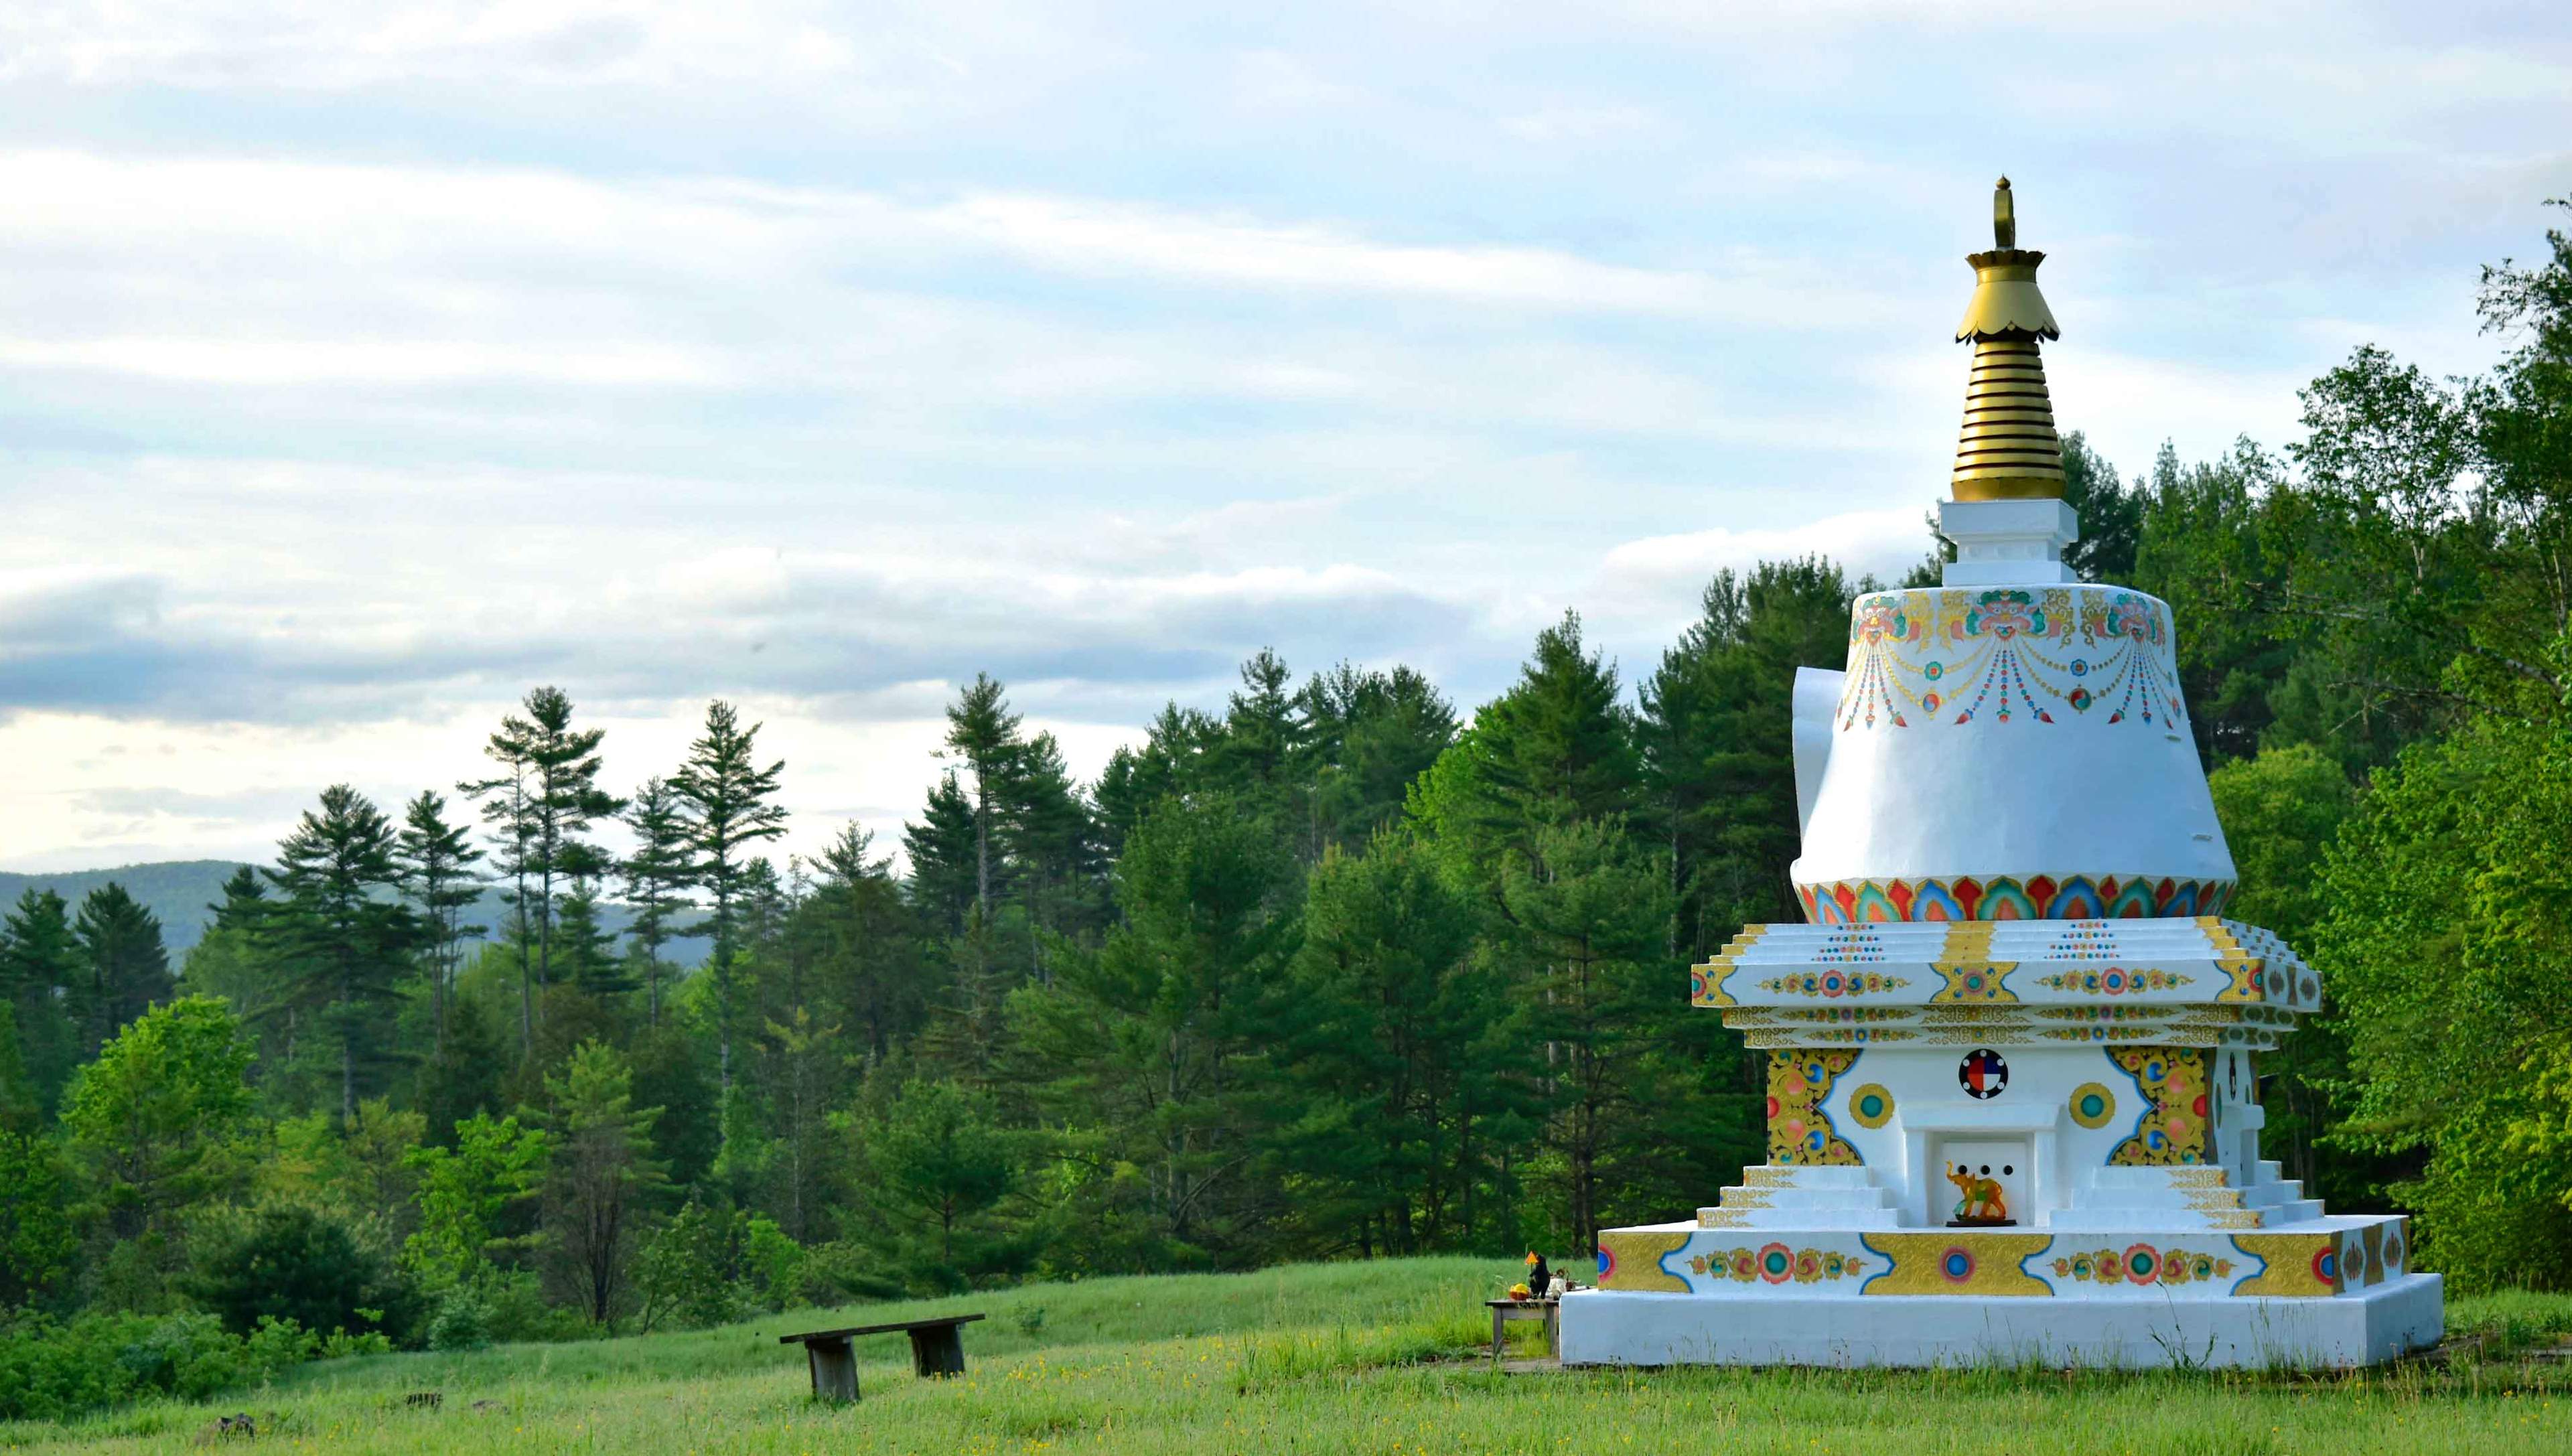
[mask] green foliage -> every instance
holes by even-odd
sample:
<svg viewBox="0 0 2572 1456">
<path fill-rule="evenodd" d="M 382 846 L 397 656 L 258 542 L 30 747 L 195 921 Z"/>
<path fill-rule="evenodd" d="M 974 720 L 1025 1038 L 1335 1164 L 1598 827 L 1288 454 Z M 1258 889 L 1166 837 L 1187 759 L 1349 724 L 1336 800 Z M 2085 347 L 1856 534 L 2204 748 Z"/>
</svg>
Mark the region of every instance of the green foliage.
<svg viewBox="0 0 2572 1456">
<path fill-rule="evenodd" d="M 211 1313 L 155 1316 L 89 1314 L 64 1323 L 26 1316 L 0 1328 L 0 1419 L 59 1419 L 153 1393 L 197 1401 L 234 1387 L 264 1381 L 320 1352 L 322 1343 L 292 1324 L 265 1323 L 245 1337 L 229 1333 Z"/>
<path fill-rule="evenodd" d="M 122 1236 L 162 1228 L 170 1214 L 238 1185 L 246 1173 L 242 1143 L 250 1125 L 252 1094 L 246 1079 L 253 1058 L 242 1023 L 221 1001 L 191 996 L 155 1008 L 127 1027 L 73 1080 L 62 1115 L 68 1150 L 89 1176 Z"/>
<path fill-rule="evenodd" d="M 2572 1278 L 2572 1141 L 2563 1136 L 2572 1086 L 2562 1075 L 2572 1022 L 2560 992 L 2568 945 L 2560 908 L 2572 884 L 2560 847 L 2572 839 L 2572 745 L 2559 730 L 2492 720 L 2410 750 L 2374 783 L 2328 855 L 2320 890 L 2328 909 L 2315 939 L 2315 955 L 2339 1006 L 2355 1099 L 2342 1137 L 2350 1146 L 2417 1159 L 2418 1175 L 2391 1190 L 2419 1215 L 2421 1259 L 2466 1287 L 2557 1286 Z"/>
<path fill-rule="evenodd" d="M 691 853 L 690 878 L 712 898 L 711 915 L 699 928 L 714 938 L 708 968 L 716 990 L 714 1026 L 718 1048 L 718 1083 L 728 1105 L 732 1096 L 735 1024 L 739 1002 L 737 984 L 745 918 L 756 911 L 760 879 L 766 862 L 749 858 L 750 848 L 784 834 L 785 810 L 774 802 L 784 766 L 782 761 L 759 767 L 756 743 L 759 725 L 743 728 L 732 705 L 717 700 L 709 704 L 705 731 L 691 746 L 688 759 L 672 779 Z"/>
<path fill-rule="evenodd" d="M 396 830 L 374 804 L 344 784 L 323 790 L 318 811 L 308 811 L 279 848 L 279 865 L 270 878 L 283 899 L 263 919 L 263 933 L 289 984 L 286 1006 L 316 1015 L 337 1046 L 339 1116 L 353 1118 L 360 1095 L 380 1083 L 383 1066 L 396 1055 L 387 1033 L 399 983 L 410 969 L 410 956 L 429 940 L 420 918 L 394 895 L 402 881 Z"/>
<path fill-rule="evenodd" d="M 156 1002 L 168 999 L 174 988 L 159 921 L 115 881 L 111 881 L 90 892 L 81 903 L 72 931 L 80 949 L 80 975 L 66 1001 L 86 1049 L 94 1049 Z"/>
<path fill-rule="evenodd" d="M 523 1239 L 513 1241 L 514 1213 L 537 1192 L 549 1159 L 550 1143 L 543 1129 L 521 1126 L 516 1116 L 496 1118 L 478 1113 L 454 1125 L 454 1145 L 414 1148 L 404 1159 L 418 1174 L 418 1227 L 405 1242 L 404 1257 L 433 1289 L 472 1282 L 494 1255 L 512 1251 Z"/>
<path fill-rule="evenodd" d="M 770 1218 L 692 1200 L 651 1235 L 636 1261 L 635 1280 L 641 1328 L 700 1328 L 734 1321 L 754 1309 L 781 1310 L 799 1296 L 807 1252 Z"/>
<path fill-rule="evenodd" d="M 633 1248 L 642 1233 L 651 1195 L 666 1183 L 665 1169 L 651 1156 L 650 1127 L 663 1109 L 633 1106 L 631 1066 L 613 1047 L 585 1042 L 570 1056 L 560 1076 L 546 1078 L 550 1157 L 542 1185 L 550 1261 L 561 1280 L 579 1296 L 592 1322 L 606 1324 L 621 1312 Z"/>
<path fill-rule="evenodd" d="M 1307 1010 L 1286 1062 L 1300 1114 L 1283 1138 L 1282 1155 L 1293 1170 L 1296 1214 L 1316 1248 L 1332 1251 L 1408 1253 L 1474 1241 L 1477 1189 L 1488 1184 L 1509 1142 L 1531 1128 L 1498 1035 L 1507 1011 L 1494 966 L 1477 952 L 1482 923 L 1475 901 L 1441 874 L 1434 856 L 1409 832 L 1382 833 L 1360 856 L 1329 848 L 1311 873 L 1289 994 Z"/>
<path fill-rule="evenodd" d="M 955 1083 L 912 1083 L 905 1086 L 887 1113 L 867 1128 L 866 1145 L 870 1168 L 881 1178 L 891 1202 L 906 1213 L 935 1220 L 939 1228 L 938 1259 L 950 1267 L 956 1263 L 955 1239 L 959 1224 L 991 1207 L 1008 1191 L 1017 1174 L 1015 1140 L 997 1124 L 988 1098 Z"/>
<path fill-rule="evenodd" d="M 426 1310 L 417 1286 L 395 1265 L 386 1251 L 341 1220 L 300 1203 L 272 1203 L 217 1222 L 196 1239 L 194 1274 L 185 1282 L 188 1294 L 235 1335 L 249 1335 L 268 1323 L 291 1323 L 309 1330 L 380 1335 L 396 1344 L 409 1340 Z"/>
<path fill-rule="evenodd" d="M 11 1003 L 20 1068 L 37 1102 L 48 1115 L 59 1103 L 61 1092 L 86 1051 L 81 1044 L 81 1032 L 70 1010 L 69 997 L 82 981 L 81 955 L 66 901 L 53 891 L 30 886 L 22 891 L 14 907 L 0 926 L 0 989 Z"/>
<path fill-rule="evenodd" d="M 51 1140 L 33 1131 L 0 1129 L 0 1311 L 26 1304 L 51 1290 L 70 1269 L 80 1241 L 69 1207 L 70 1179 L 59 1151 Z"/>
</svg>

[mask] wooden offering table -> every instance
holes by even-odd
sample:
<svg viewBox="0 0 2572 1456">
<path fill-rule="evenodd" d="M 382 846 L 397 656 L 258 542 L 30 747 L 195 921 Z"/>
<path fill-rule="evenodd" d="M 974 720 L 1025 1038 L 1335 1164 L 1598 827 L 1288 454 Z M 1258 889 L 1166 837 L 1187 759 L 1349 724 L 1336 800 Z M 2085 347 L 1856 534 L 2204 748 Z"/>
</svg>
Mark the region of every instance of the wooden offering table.
<svg viewBox="0 0 2572 1456">
<path fill-rule="evenodd" d="M 902 1331 L 910 1335 L 917 1375 L 928 1379 L 963 1374 L 964 1367 L 960 1326 L 985 1317 L 975 1313 L 784 1335 L 780 1343 L 801 1343 L 806 1347 L 815 1399 L 855 1402 L 860 1396 L 852 1339 L 864 1335 Z"/>
<path fill-rule="evenodd" d="M 1523 1300 L 1505 1298 L 1486 1300 L 1493 1313 L 1493 1359 L 1496 1364 L 1501 1361 L 1505 1346 L 1506 1325 L 1512 1321 L 1542 1320 L 1547 1357 L 1558 1355 L 1558 1321 L 1559 1301 L 1552 1297 L 1538 1296 Z"/>
</svg>

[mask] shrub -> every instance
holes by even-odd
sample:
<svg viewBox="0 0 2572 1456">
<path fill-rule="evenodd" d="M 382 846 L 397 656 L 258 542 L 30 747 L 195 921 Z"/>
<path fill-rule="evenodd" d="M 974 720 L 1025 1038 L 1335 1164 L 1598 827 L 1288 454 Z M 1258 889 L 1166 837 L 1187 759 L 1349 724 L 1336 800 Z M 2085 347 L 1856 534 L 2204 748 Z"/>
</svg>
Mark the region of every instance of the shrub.
<svg viewBox="0 0 2572 1456">
<path fill-rule="evenodd" d="M 0 1419 L 59 1419 L 145 1395 L 160 1394 L 193 1400 L 207 1398 L 229 1388 L 261 1382 L 315 1354 L 322 1343 L 291 1321 L 264 1320 L 245 1339 L 231 1335 L 214 1314 L 191 1313 L 162 1316 L 90 1314 L 64 1324 L 38 1316 L 23 1317 L 0 1331 Z"/>
<path fill-rule="evenodd" d="M 390 1342 L 407 1342 L 426 1310 L 414 1283 L 382 1251 L 356 1235 L 344 1224 L 305 1205 L 274 1203 L 241 1219 L 211 1227 L 199 1250 L 197 1271 L 186 1287 L 193 1298 L 222 1318 L 225 1329 L 246 1336 L 267 1319 L 290 1320 L 309 1330 L 380 1335 Z"/>
</svg>

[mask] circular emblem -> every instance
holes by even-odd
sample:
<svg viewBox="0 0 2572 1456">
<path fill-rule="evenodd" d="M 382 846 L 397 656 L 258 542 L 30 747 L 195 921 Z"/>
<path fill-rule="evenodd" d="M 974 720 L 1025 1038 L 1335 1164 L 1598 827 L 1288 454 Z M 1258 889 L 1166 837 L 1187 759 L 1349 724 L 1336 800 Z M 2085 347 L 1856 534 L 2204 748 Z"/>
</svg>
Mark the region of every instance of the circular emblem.
<svg viewBox="0 0 2572 1456">
<path fill-rule="evenodd" d="M 2139 1243 L 2129 1247 L 2124 1256 L 2126 1276 L 2137 1285 L 2155 1283 L 2160 1271 L 2160 1257 L 2157 1251 L 2148 1244 Z"/>
<path fill-rule="evenodd" d="M 1852 1116 L 1863 1127 L 1872 1129 L 1882 1127 L 1892 1115 L 1894 1103 L 1892 1095 L 1886 1088 L 1876 1084 L 1868 1084 L 1856 1090 L 1851 1095 L 1849 1104 Z"/>
<path fill-rule="evenodd" d="M 1997 1052 L 1986 1048 L 1974 1051 L 1961 1060 L 1957 1079 L 1968 1095 L 1977 1099 L 1987 1099 L 1998 1095 L 2006 1089 L 2009 1074 L 2006 1062 Z"/>
<path fill-rule="evenodd" d="M 1939 1263 L 1940 1274 L 1950 1283 L 1965 1284 L 1971 1280 L 1975 1266 L 1975 1260 L 1970 1250 L 1962 1246 L 1951 1246 L 1942 1253 Z"/>
<path fill-rule="evenodd" d="M 1763 1247 L 1758 1254 L 1758 1270 L 1761 1278 L 1772 1284 L 1785 1282 L 1792 1275 L 1794 1262 L 1792 1253 L 1783 1243 L 1772 1243 Z"/>
<path fill-rule="evenodd" d="M 2070 1097 L 2069 1110 L 2074 1120 L 2083 1127 L 2095 1129 L 2106 1125 L 2115 1115 L 2117 1102 L 2112 1091 L 2102 1084 L 2089 1082 L 2076 1089 Z"/>
</svg>

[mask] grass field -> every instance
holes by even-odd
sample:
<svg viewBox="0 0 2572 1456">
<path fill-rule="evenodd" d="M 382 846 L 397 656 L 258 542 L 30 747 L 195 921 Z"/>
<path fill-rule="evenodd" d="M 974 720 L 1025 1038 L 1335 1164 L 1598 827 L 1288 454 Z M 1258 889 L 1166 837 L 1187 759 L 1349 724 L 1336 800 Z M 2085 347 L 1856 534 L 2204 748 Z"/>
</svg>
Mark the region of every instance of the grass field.
<svg viewBox="0 0 2572 1456">
<path fill-rule="evenodd" d="M 140 1452 L 183 1448 L 221 1412 L 252 1411 L 263 1434 L 238 1448 L 316 1452 L 1162 1452 L 1734 1451 L 1867 1456 L 2146 1453 L 2192 1456 L 2303 1452 L 2419 1455 L 2572 1450 L 2572 1373 L 2533 1352 L 2572 1332 L 2572 1297 L 2500 1296 L 2451 1304 L 2450 1329 L 2490 1335 L 2484 1358 L 2335 1377 L 1985 1370 L 1938 1372 L 1722 1371 L 1494 1373 L 1468 1353 L 1489 1331 L 1480 1301 L 1515 1271 L 1511 1263 L 1438 1258 L 1290 1267 L 1250 1274 L 1108 1279 L 835 1313 L 807 1310 L 710 1331 L 449 1354 L 383 1356 L 304 1366 L 276 1385 L 204 1405 L 150 1404 L 62 1425 L 0 1425 L 0 1450 Z M 969 1376 L 957 1382 L 916 1381 L 901 1335 L 861 1341 L 863 1403 L 832 1409 L 810 1404 L 801 1351 L 775 1343 L 779 1332 L 969 1309 L 990 1315 L 965 1331 Z M 436 1411 L 405 1408 L 406 1393 L 442 1391 Z"/>
</svg>

